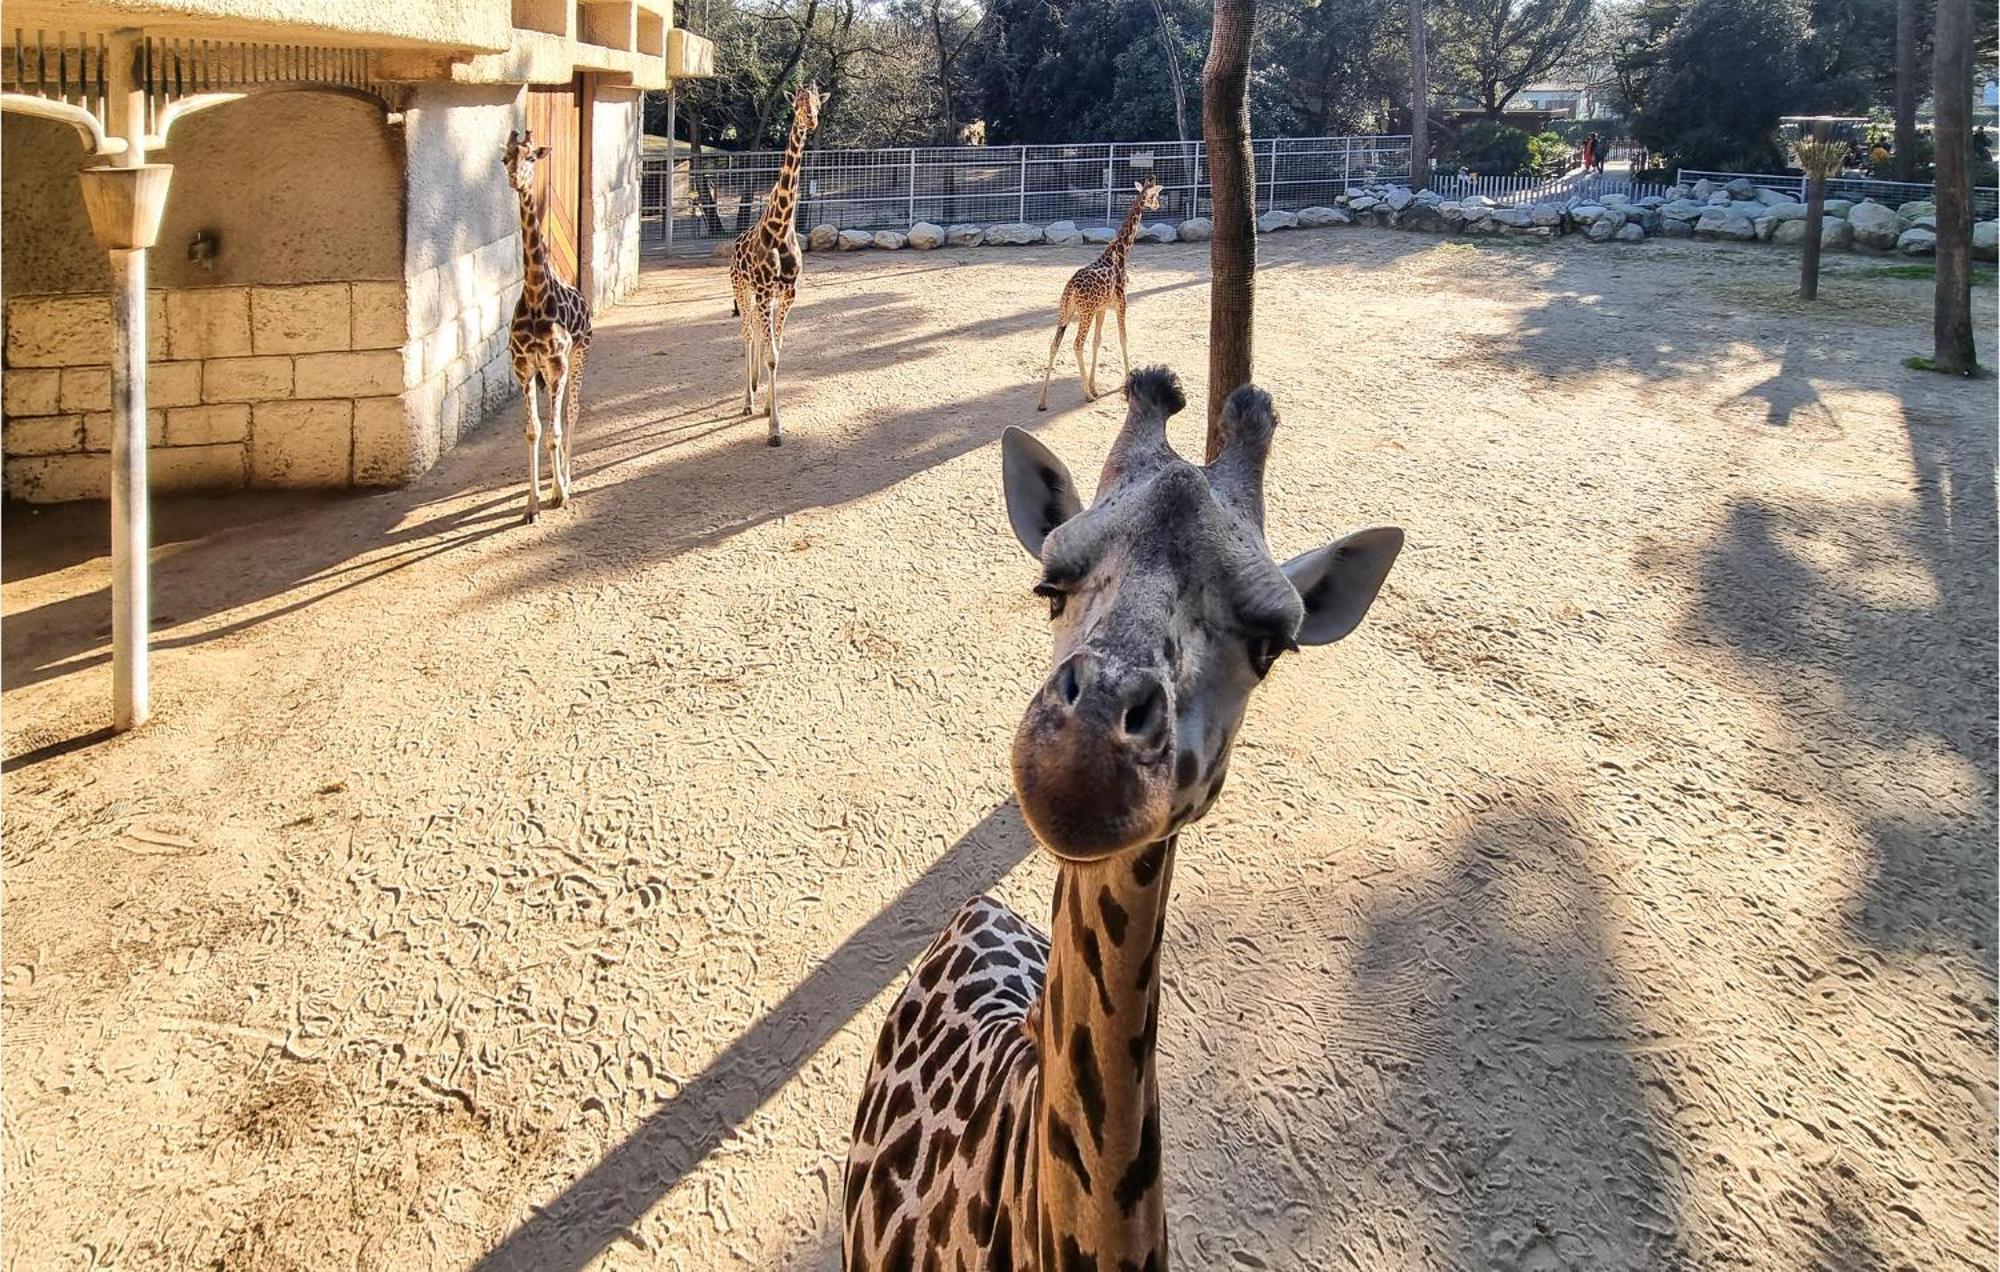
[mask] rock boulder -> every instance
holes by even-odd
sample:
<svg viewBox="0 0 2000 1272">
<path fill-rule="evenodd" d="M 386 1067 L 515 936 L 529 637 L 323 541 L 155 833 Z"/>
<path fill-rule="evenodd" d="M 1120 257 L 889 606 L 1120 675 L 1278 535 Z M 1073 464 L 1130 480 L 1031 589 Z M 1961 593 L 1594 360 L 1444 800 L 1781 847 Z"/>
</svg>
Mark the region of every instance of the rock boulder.
<svg viewBox="0 0 2000 1272">
<path fill-rule="evenodd" d="M 874 246 L 875 236 L 870 231 L 851 229 L 839 231 L 837 242 L 838 250 L 845 252 L 865 249 Z"/>
<path fill-rule="evenodd" d="M 1191 218 L 1180 223 L 1178 227 L 1178 237 L 1183 241 L 1196 242 L 1209 240 L 1213 233 L 1212 221 L 1206 218 Z"/>
<path fill-rule="evenodd" d="M 906 237 L 906 242 L 909 247 L 921 250 L 929 250 L 937 248 L 945 242 L 946 232 L 943 227 L 927 222 L 919 222 L 909 228 Z"/>
<path fill-rule="evenodd" d="M 812 252 L 833 250 L 837 246 L 839 235 L 839 229 L 831 224 L 823 223 L 813 227 L 808 236 L 808 247 Z"/>
</svg>

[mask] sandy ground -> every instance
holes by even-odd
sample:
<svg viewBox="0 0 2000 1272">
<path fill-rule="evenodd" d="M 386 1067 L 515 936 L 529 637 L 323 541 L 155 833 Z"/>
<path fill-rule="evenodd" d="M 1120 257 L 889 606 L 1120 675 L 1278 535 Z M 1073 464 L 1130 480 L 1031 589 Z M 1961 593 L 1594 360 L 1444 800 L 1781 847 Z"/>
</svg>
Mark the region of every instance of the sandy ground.
<svg viewBox="0 0 2000 1272">
<path fill-rule="evenodd" d="M 657 269 L 600 327 L 573 509 L 521 528 L 519 429 L 500 421 L 410 490 L 363 497 L 172 502 L 159 510 L 157 723 L 107 742 L 102 508 L 9 512 L 5 546 L 5 1218 L 8 1268 L 827 1268 L 835 1262 L 838 1166 L 871 1038 L 910 961 L 964 896 L 986 888 L 1041 914 L 1051 877 L 1009 802 L 1005 744 L 1047 656 L 1033 569 L 1004 528 L 996 438 L 1009 422 L 1037 428 L 1090 484 L 1122 409 L 1059 380 L 1047 416 L 1032 409 L 1055 297 L 1079 253 L 991 250 L 811 259 L 784 369 L 793 444 L 774 452 L 735 412 L 737 361 L 723 278 L 712 264 Z M 1252 708 L 1229 793 L 1180 854 L 1162 1026 L 1172 1243 L 1186 1268 L 1987 1268 L 1995 1261 L 1995 391 L 1901 369 L 1928 342 L 1927 283 L 1862 275 L 1871 263 L 1841 258 L 1812 316 L 1787 296 L 1786 254 L 1688 244 L 1554 249 L 1339 230 L 1272 239 L 1260 279 L 1259 374 L 1284 412 L 1268 502 L 1280 556 L 1367 522 L 1400 522 L 1411 543 L 1367 625 L 1346 644 L 1284 661 Z M 1205 249 L 1141 249 L 1131 312 L 1138 354 L 1204 378 Z"/>
</svg>

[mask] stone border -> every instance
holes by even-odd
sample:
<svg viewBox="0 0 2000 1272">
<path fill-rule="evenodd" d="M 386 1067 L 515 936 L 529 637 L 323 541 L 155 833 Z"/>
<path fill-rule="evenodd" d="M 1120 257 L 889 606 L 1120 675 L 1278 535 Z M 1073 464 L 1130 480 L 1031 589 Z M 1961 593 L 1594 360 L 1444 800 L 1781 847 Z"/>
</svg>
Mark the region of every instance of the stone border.
<svg viewBox="0 0 2000 1272">
<path fill-rule="evenodd" d="M 1720 185 L 1703 180 L 1635 201 L 1617 193 L 1508 207 L 1477 194 L 1454 200 L 1435 190 L 1414 192 L 1404 185 L 1350 187 L 1329 206 L 1269 211 L 1258 217 L 1258 233 L 1357 224 L 1439 233 L 1551 239 L 1574 235 L 1590 242 L 1637 243 L 1655 237 L 1797 245 L 1805 240 L 1807 208 L 1792 193 L 1763 188 L 1742 177 Z M 943 246 L 1095 245 L 1108 243 L 1116 232 L 1106 225 L 1081 228 L 1066 219 L 1044 226 L 1022 221 L 991 225 L 915 223 L 907 231 L 843 229 L 826 222 L 813 227 L 804 243 L 810 251 L 930 250 Z M 1868 200 L 1828 199 L 1821 231 L 1823 247 L 1919 257 L 1935 253 L 1935 206 L 1928 200 L 1891 207 Z M 1138 242 L 1205 241 L 1213 235 L 1209 218 L 1144 225 Z M 1992 261 L 2000 242 L 2000 221 L 1984 221 L 1974 225 L 1974 255 Z M 734 244 L 724 240 L 713 247 L 713 255 L 728 255 Z"/>
</svg>

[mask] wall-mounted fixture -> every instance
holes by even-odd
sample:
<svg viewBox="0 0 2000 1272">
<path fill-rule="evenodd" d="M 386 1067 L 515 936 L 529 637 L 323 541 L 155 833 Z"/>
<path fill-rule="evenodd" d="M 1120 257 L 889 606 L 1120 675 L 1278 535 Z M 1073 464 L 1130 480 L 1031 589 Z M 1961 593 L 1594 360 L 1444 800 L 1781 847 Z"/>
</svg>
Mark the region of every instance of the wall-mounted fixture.
<svg viewBox="0 0 2000 1272">
<path fill-rule="evenodd" d="M 208 230 L 197 230 L 189 244 L 187 252 L 189 260 L 197 265 L 205 271 L 213 271 L 215 257 L 219 247 L 218 238 Z"/>
</svg>

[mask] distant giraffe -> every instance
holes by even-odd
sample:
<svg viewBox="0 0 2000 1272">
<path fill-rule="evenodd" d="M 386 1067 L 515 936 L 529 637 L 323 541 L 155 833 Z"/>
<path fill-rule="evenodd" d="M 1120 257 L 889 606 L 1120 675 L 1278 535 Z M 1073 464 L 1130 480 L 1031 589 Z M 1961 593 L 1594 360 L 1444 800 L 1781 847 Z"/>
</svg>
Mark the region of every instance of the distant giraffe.
<svg viewBox="0 0 2000 1272">
<path fill-rule="evenodd" d="M 882 1027 L 856 1114 L 844 1182 L 843 1267 L 848 1272 L 941 1268 L 962 1272 L 1167 1272 L 1166 1140 L 1156 1075 L 1163 943 L 1178 838 L 1216 803 L 1250 696 L 1286 651 L 1341 640 L 1363 620 L 1404 541 L 1395 527 L 1367 528 L 1278 564 L 1264 538 L 1264 470 L 1277 419 L 1267 394 L 1244 385 L 1226 401 L 1218 457 L 1198 468 L 1166 443 L 1166 419 L 1186 404 L 1179 382 L 1166 368 L 1147 368 L 1127 380 L 1128 413 L 1087 509 L 1062 461 L 1026 432 L 1007 429 L 1001 444 L 1007 511 L 1014 533 L 1043 570 L 1034 591 L 1050 602 L 1053 668 L 1028 705 L 1013 739 L 1013 784 L 1024 821 L 1057 862 L 1050 936 L 987 896 L 967 901 L 917 964 Z"/>
<path fill-rule="evenodd" d="M 768 440 L 770 446 L 782 446 L 783 431 L 778 407 L 776 381 L 786 316 L 795 298 L 803 259 L 794 223 L 798 179 L 807 135 L 816 128 L 822 99 L 815 83 L 799 87 L 793 98 L 794 116 L 780 168 L 760 220 L 736 239 L 730 274 L 737 315 L 741 318 L 745 358 L 744 415 L 753 415 L 760 373 L 768 376 L 767 395 Z"/>
<path fill-rule="evenodd" d="M 546 436 L 550 452 L 553 483 L 551 506 L 565 505 L 571 495 L 571 446 L 578 417 L 582 373 L 592 336 L 590 306 L 580 292 L 556 277 L 550 266 L 540 215 L 532 190 L 534 166 L 549 154 L 549 148 L 532 143 L 532 133 L 511 133 L 502 164 L 519 200 L 524 271 L 523 288 L 512 318 L 509 346 L 513 369 L 526 400 L 529 486 L 524 522 L 535 522 L 540 508 L 540 453 L 545 434 L 538 397 L 537 384 L 550 394 L 550 414 Z"/>
<path fill-rule="evenodd" d="M 1161 185 L 1150 176 L 1135 184 L 1135 199 L 1117 233 L 1094 262 L 1077 271 L 1066 284 L 1059 303 L 1058 328 L 1051 343 L 1038 409 L 1046 411 L 1049 382 L 1057 352 L 1068 325 L 1078 323 L 1075 349 L 1086 400 L 1097 397 L 1094 381 L 1104 313 L 1108 310 L 1116 313 L 1121 355 L 1125 376 L 1130 377 L 1129 350 L 1125 327 L 1127 260 L 1145 213 L 1159 208 Z M 1091 333 L 1091 356 L 1086 365 L 1082 348 L 1086 333 Z"/>
</svg>

